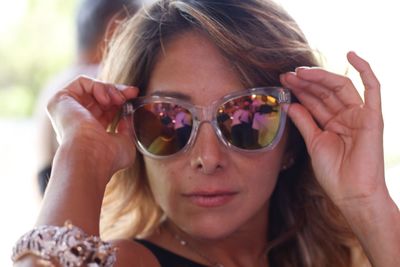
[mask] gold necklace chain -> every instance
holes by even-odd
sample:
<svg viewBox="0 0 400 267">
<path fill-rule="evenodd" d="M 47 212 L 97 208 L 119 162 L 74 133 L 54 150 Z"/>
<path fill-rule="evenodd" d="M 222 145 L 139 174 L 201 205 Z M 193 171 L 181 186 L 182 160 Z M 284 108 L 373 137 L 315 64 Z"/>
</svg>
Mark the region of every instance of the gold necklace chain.
<svg viewBox="0 0 400 267">
<path fill-rule="evenodd" d="M 225 267 L 222 263 L 215 261 L 197 249 L 190 243 L 185 240 L 169 226 L 168 225 L 164 225 L 164 229 L 176 240 L 177 240 L 180 245 L 188 249 L 205 260 L 209 265 L 207 266 L 212 267 Z M 265 260 L 267 259 L 267 255 L 271 247 L 269 246 L 268 246 L 263 254 L 265 258 Z"/>
<path fill-rule="evenodd" d="M 196 249 L 189 243 L 185 240 L 181 238 L 177 233 L 173 234 L 174 238 L 178 241 L 180 245 L 189 249 L 196 254 L 201 257 L 208 262 L 209 265 L 210 263 L 210 267 L 224 267 L 224 265 L 218 262 L 216 262 L 211 259 L 206 255 L 202 253 L 198 250 Z"/>
</svg>

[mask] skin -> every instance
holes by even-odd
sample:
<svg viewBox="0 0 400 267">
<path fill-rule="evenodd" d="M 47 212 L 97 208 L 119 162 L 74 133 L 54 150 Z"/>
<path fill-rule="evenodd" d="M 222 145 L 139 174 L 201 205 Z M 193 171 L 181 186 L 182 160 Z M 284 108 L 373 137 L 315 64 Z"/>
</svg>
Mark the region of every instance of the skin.
<svg viewBox="0 0 400 267">
<path fill-rule="evenodd" d="M 180 234 L 197 249 L 228 266 L 233 266 L 245 258 L 259 259 L 265 249 L 268 218 L 268 203 L 280 171 L 284 154 L 285 139 L 274 150 L 257 154 L 234 152 L 220 143 L 214 130 L 208 122 L 200 127 L 194 146 L 188 151 L 165 160 L 157 160 L 145 157 L 145 165 L 151 188 L 157 202 L 165 212 L 176 232 L 178 227 Z M 194 104 L 204 106 L 230 93 L 244 89 L 231 66 L 214 45 L 199 33 L 190 32 L 176 38 L 167 45 L 164 53 L 160 56 L 152 73 L 147 94 L 182 95 Z M 208 194 L 223 191 L 234 193 L 227 203 L 211 207 L 197 206 L 194 194 L 199 191 Z M 168 238 L 172 234 L 162 232 L 162 234 L 151 237 L 152 241 L 176 251 L 177 242 Z M 203 197 L 212 201 L 215 197 Z M 188 251 L 184 254 L 192 256 L 192 252 Z M 243 266 L 250 266 L 251 262 L 246 262 Z M 260 266 L 256 260 L 253 266 Z M 207 264 L 204 259 L 196 259 Z M 252 245 L 243 247 L 243 243 Z"/>
<path fill-rule="evenodd" d="M 38 158 L 37 166 L 39 171 L 51 164 L 59 144 L 56 139 L 56 135 L 55 134 L 47 113 L 45 111 L 45 106 L 50 98 L 55 94 L 58 89 L 55 84 L 44 91 L 40 97 L 37 113 L 38 121 L 38 131 L 39 129 L 38 138 L 38 151 L 37 160 Z M 119 15 L 115 15 L 108 20 L 107 26 L 105 32 L 100 36 L 98 36 L 97 42 L 87 49 L 80 49 L 77 54 L 76 59 L 76 64 L 70 68 L 72 69 L 74 74 L 79 72 L 95 74 L 95 66 L 98 66 L 103 58 L 103 54 L 106 49 L 106 42 L 103 40 L 109 40 L 114 32 L 118 24 L 118 21 L 123 18 Z M 73 74 L 69 74 L 68 79 L 64 76 L 63 81 L 58 80 L 58 86 L 70 81 L 73 77 L 69 77 Z"/>
<path fill-rule="evenodd" d="M 353 52 L 349 52 L 347 56 L 349 62 L 359 73 L 365 88 L 363 100 L 349 78 L 329 72 L 319 68 L 297 68 L 295 72 L 281 75 L 281 81 L 283 85 L 289 87 L 299 99 L 301 104 L 293 104 L 289 110 L 289 115 L 299 129 L 306 143 L 308 151 L 311 157 L 314 171 L 319 182 L 330 197 L 343 213 L 362 245 L 373 266 L 398 266 L 400 261 L 397 256 L 400 250 L 400 211 L 390 196 L 385 183 L 383 149 L 383 122 L 381 106 L 380 84 L 368 63 Z"/>
<path fill-rule="evenodd" d="M 380 97 L 380 85 L 368 63 L 351 51 L 348 60 L 360 74 L 365 87 L 364 100 L 359 96 L 355 87 L 348 78 L 317 68 L 298 68 L 295 72 L 282 74 L 281 81 L 284 86 L 290 88 L 301 102 L 289 107 L 289 115 L 304 137 L 318 181 L 346 218 L 374 266 L 383 267 L 399 267 L 400 235 L 400 211 L 390 197 L 384 181 L 383 148 L 382 136 L 383 130 Z M 153 191 L 158 201 L 172 219 L 168 226 L 186 235 L 197 249 L 228 266 L 266 266 L 258 253 L 265 244 L 263 238 L 267 220 L 265 214 L 269 197 L 284 156 L 284 143 L 280 144 L 275 150 L 258 157 L 248 158 L 226 149 L 219 143 L 210 125 L 206 123 L 201 127 L 194 147 L 178 160 L 161 162 L 146 159 L 146 166 Z M 121 124 L 118 134 L 108 134 L 105 129 L 125 100 L 137 96 L 137 88 L 116 86 L 80 77 L 54 96 L 49 104 L 48 109 L 61 143 L 55 159 L 53 172 L 37 224 L 62 225 L 66 220 L 70 220 L 90 235 L 99 235 L 98 225 L 101 205 L 106 185 L 113 173 L 128 166 L 134 161 L 136 153 L 126 125 Z M 149 94 L 158 90 L 187 92 L 188 88 L 197 88 L 190 94 L 194 103 L 203 105 L 228 93 L 234 88 L 241 89 L 229 66 L 203 37 L 191 34 L 169 43 L 166 55 L 160 58 L 151 78 Z M 206 209 L 196 207 L 180 197 L 182 192 L 210 186 L 217 188 L 224 187 L 238 192 L 231 201 L 217 208 Z M 137 243 L 126 240 L 117 240 L 113 242 L 119 248 L 117 266 L 159 266 L 149 251 Z M 181 246 L 161 229 L 159 235 L 150 236 L 151 240 L 199 262 L 204 262 L 197 254 Z M 37 257 L 29 255 L 16 263 L 15 266 L 38 266 Z M 266 171 L 257 161 L 266 161 L 271 169 L 261 177 L 261 170 Z M 248 251 L 245 246 L 237 247 L 235 241 L 254 245 Z M 187 58 L 191 58 L 193 53 L 196 64 L 181 57 L 186 53 Z M 183 220 L 186 213 L 196 219 Z M 189 53 L 185 46 L 192 45 Z M 272 155 L 277 155 L 279 159 L 272 159 Z M 170 52 L 176 57 L 169 59 Z M 250 209 L 245 211 L 241 205 Z M 210 228 L 208 232 L 203 224 Z"/>
</svg>

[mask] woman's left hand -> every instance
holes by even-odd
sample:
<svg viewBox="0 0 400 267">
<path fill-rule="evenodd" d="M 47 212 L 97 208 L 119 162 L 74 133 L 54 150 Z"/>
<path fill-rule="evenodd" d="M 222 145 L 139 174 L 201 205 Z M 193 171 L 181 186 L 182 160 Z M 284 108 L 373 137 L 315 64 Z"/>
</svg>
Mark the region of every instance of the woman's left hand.
<svg viewBox="0 0 400 267">
<path fill-rule="evenodd" d="M 364 102 L 351 80 L 347 77 L 331 73 L 320 68 L 314 68 L 300 67 L 294 72 L 283 74 L 281 78 L 282 84 L 291 89 L 301 104 L 296 103 L 291 105 L 289 109 L 289 115 L 301 133 L 304 139 L 311 158 L 314 171 L 319 182 L 336 205 L 341 206 L 362 201 L 373 201 L 375 196 L 387 193 L 384 177 L 383 132 L 383 122 L 381 106 L 380 84 L 367 62 L 358 56 L 353 52 L 348 53 L 348 59 L 351 64 L 360 74 L 365 87 Z"/>
<path fill-rule="evenodd" d="M 383 122 L 381 106 L 380 84 L 367 62 L 351 51 L 347 56 L 350 63 L 359 72 L 365 88 L 363 100 L 349 78 L 335 74 L 319 68 L 299 68 L 293 73 L 286 73 L 281 76 L 281 81 L 283 85 L 291 89 L 300 102 L 291 105 L 288 112 L 290 117 L 301 133 L 305 141 L 316 177 L 320 184 L 328 195 L 341 211 L 362 245 L 367 256 L 373 266 L 395 267 L 400 265 L 399 253 L 400 249 L 400 211 L 389 195 L 384 176 L 383 133 Z"/>
</svg>

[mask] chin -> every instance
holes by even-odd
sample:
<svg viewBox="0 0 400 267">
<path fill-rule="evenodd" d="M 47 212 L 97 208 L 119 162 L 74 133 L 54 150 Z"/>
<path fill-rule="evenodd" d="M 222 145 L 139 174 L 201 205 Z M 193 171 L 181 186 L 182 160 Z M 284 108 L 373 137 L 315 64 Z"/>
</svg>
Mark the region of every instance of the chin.
<svg viewBox="0 0 400 267">
<path fill-rule="evenodd" d="M 229 237 L 233 232 L 237 231 L 241 224 L 235 219 L 230 216 L 225 220 L 220 216 L 218 217 L 194 218 L 181 227 L 181 229 L 190 235 L 198 239 L 217 240 L 223 239 Z"/>
</svg>

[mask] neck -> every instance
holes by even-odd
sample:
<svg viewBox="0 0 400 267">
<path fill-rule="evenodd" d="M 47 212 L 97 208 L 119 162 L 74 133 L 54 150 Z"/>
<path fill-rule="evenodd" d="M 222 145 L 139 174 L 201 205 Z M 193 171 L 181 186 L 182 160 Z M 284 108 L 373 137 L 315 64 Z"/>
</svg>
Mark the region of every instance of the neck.
<svg viewBox="0 0 400 267">
<path fill-rule="evenodd" d="M 162 232 L 166 232 L 169 237 L 169 243 L 175 244 L 175 252 L 203 264 L 210 266 L 241 266 L 264 267 L 268 266 L 266 250 L 267 246 L 267 222 L 268 216 L 264 209 L 263 215 L 259 215 L 263 219 L 252 220 L 252 222 L 236 231 L 227 237 L 215 239 L 206 239 L 196 238 L 179 229 L 176 225 L 169 221 L 164 224 Z"/>
</svg>

